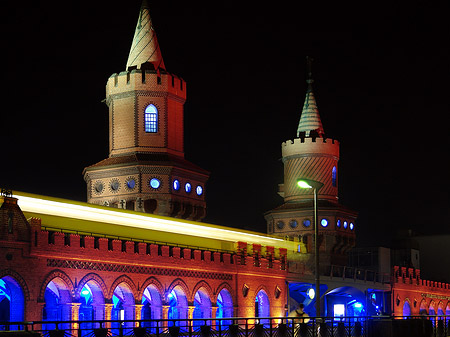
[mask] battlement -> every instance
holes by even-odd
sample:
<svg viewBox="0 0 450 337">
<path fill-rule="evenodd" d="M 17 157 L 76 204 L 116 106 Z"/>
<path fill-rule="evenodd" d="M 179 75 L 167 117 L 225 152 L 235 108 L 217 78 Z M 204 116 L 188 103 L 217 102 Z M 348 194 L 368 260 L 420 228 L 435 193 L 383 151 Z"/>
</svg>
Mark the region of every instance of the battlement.
<svg viewBox="0 0 450 337">
<path fill-rule="evenodd" d="M 297 138 L 282 143 L 282 154 L 283 158 L 292 156 L 307 155 L 327 155 L 339 158 L 339 141 L 332 139 L 328 138 L 312 137 L 305 137 L 303 138 Z"/>
<path fill-rule="evenodd" d="M 178 264 L 183 265 L 187 263 L 197 265 L 204 265 L 210 268 L 216 266 L 218 269 L 233 265 L 245 265 L 249 268 L 268 268 L 281 271 L 286 271 L 286 258 L 287 252 L 285 248 L 264 247 L 258 244 L 249 244 L 241 242 L 237 244 L 234 251 L 217 251 L 196 247 L 180 246 L 154 242 L 135 241 L 130 238 L 108 237 L 93 236 L 61 231 L 42 230 L 35 227 L 33 231 L 33 238 L 30 253 L 32 255 L 47 256 L 47 258 L 60 259 L 74 258 L 81 261 L 88 260 L 104 260 L 106 257 L 108 261 L 124 264 L 162 264 L 167 263 L 173 265 Z M 247 247 L 251 253 L 247 254 Z"/>
<path fill-rule="evenodd" d="M 431 288 L 435 290 L 440 290 L 438 289 L 446 290 L 450 290 L 450 284 L 442 282 L 439 282 L 421 279 L 420 274 L 420 270 L 418 269 L 394 266 L 393 278 L 393 282 L 399 284 L 404 284 L 424 287 Z"/>
<path fill-rule="evenodd" d="M 158 74 L 155 70 L 141 69 L 132 69 L 134 70 L 120 72 L 119 74 L 115 73 L 110 76 L 107 82 L 106 89 L 106 97 L 108 103 L 108 97 L 112 95 L 122 94 L 125 92 L 137 90 L 157 92 L 165 92 L 173 95 L 184 101 L 186 98 L 186 82 L 181 78 L 173 74 L 165 72 L 161 72 Z"/>
</svg>

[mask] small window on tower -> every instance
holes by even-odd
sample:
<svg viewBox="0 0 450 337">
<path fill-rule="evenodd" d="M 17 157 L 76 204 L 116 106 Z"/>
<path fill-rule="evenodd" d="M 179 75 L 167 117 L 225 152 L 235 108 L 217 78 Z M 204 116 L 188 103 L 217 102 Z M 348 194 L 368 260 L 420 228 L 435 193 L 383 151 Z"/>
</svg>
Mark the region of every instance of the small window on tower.
<svg viewBox="0 0 450 337">
<path fill-rule="evenodd" d="M 335 166 L 332 169 L 332 186 L 335 187 L 337 186 L 337 170 Z"/>
<path fill-rule="evenodd" d="M 145 116 L 144 114 L 145 120 L 145 132 L 150 133 L 156 133 L 158 130 L 158 111 L 156 107 L 152 104 L 149 104 L 145 110 Z"/>
</svg>

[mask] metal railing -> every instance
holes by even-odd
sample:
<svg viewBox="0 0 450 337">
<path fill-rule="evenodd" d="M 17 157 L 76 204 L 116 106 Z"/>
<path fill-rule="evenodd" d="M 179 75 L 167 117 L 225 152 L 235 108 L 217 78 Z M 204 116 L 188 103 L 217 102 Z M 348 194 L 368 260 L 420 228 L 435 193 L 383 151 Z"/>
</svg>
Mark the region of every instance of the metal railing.
<svg viewBox="0 0 450 337">
<path fill-rule="evenodd" d="M 6 322 L 0 322 L 0 330 L 19 330 L 38 333 L 45 337 L 111 337 L 115 336 L 158 337 L 297 337 L 395 337 L 407 336 L 416 337 L 428 336 L 441 337 L 450 336 L 450 316 L 434 316 L 378 317 L 310 317 L 308 322 L 303 323 L 303 318 L 280 317 L 254 318 L 187 319 L 175 320 L 126 320 L 62 321 Z"/>
</svg>

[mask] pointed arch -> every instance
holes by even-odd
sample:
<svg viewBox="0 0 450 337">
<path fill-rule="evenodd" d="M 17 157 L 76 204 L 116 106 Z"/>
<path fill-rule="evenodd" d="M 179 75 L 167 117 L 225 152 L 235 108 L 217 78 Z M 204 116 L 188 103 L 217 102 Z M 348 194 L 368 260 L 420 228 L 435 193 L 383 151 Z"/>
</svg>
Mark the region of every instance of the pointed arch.
<svg viewBox="0 0 450 337">
<path fill-rule="evenodd" d="M 257 289 L 254 294 L 254 298 L 256 301 L 256 297 L 257 295 L 261 290 L 265 292 L 265 293 L 268 297 L 271 302 L 273 299 L 271 295 L 271 293 L 267 288 L 265 285 L 260 285 Z"/>
<path fill-rule="evenodd" d="M 131 293 L 132 293 L 134 298 L 136 299 L 137 291 L 138 293 L 137 288 L 135 284 L 132 280 L 131 278 L 126 275 L 121 275 L 114 281 L 110 289 L 108 296 L 109 299 L 112 299 L 115 290 L 121 283 L 125 283 L 130 289 Z"/>
<path fill-rule="evenodd" d="M 0 271 L 0 279 L 6 276 L 8 276 L 14 279 L 20 286 L 22 290 L 24 297 L 26 301 L 30 300 L 30 294 L 28 286 L 24 278 L 18 273 L 13 270 L 9 269 L 3 269 L 1 270 Z"/>
<path fill-rule="evenodd" d="M 200 288 L 204 288 L 205 291 L 210 300 L 213 301 L 215 297 L 212 289 L 208 283 L 206 281 L 202 280 L 195 285 L 193 290 L 192 293 L 191 295 L 190 293 L 190 302 L 193 302 L 196 293 Z"/>
<path fill-rule="evenodd" d="M 172 291 L 176 287 L 180 287 L 184 293 L 186 297 L 190 295 L 189 289 L 185 282 L 181 279 L 177 278 L 172 282 L 165 293 L 164 300 L 165 303 L 169 303 L 168 296 Z"/>
<path fill-rule="evenodd" d="M 406 298 L 403 304 L 402 311 L 402 316 L 406 317 L 407 316 L 411 316 L 411 303 L 409 299 L 410 298 Z"/>
<path fill-rule="evenodd" d="M 235 293 L 233 290 L 233 289 L 229 283 L 225 282 L 223 282 L 218 286 L 216 291 L 215 294 L 214 302 L 217 302 L 217 298 L 220 293 L 223 289 L 226 289 L 230 294 L 232 298 L 233 302 L 235 302 Z"/>
<path fill-rule="evenodd" d="M 138 301 L 141 301 L 143 296 L 143 294 L 146 288 L 150 286 L 154 286 L 157 290 L 160 295 L 162 301 L 164 298 L 164 288 L 162 284 L 156 278 L 152 276 L 145 280 L 141 287 L 138 291 L 137 296 Z"/>
<path fill-rule="evenodd" d="M 77 287 L 74 292 L 74 297 L 79 300 L 80 294 L 84 286 L 90 281 L 94 281 L 102 291 L 104 297 L 108 296 L 108 291 L 105 283 L 101 277 L 97 274 L 93 273 L 89 273 L 82 278 L 78 284 Z"/>
<path fill-rule="evenodd" d="M 43 282 L 40 289 L 38 301 L 43 302 L 45 302 L 45 292 L 48 285 L 51 281 L 55 279 L 59 279 L 62 280 L 70 294 L 71 294 L 72 299 L 74 295 L 74 285 L 72 281 L 68 275 L 62 271 L 58 269 L 57 269 L 48 273 Z"/>
</svg>

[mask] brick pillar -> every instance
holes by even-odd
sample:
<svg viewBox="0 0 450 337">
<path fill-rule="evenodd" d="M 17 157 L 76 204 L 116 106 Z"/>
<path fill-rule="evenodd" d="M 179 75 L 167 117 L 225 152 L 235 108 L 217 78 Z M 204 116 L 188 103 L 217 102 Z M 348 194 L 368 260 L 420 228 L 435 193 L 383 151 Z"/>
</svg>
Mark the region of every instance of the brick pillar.
<svg viewBox="0 0 450 337">
<path fill-rule="evenodd" d="M 191 305 L 189 306 L 188 307 L 188 319 L 189 319 L 188 323 L 189 327 L 189 331 L 193 331 L 193 323 L 192 318 L 193 320 L 193 315 L 195 308 L 196 307 Z"/>
<path fill-rule="evenodd" d="M 105 303 L 104 306 L 104 319 L 107 321 L 111 320 L 111 317 L 113 305 L 112 303 Z M 111 322 L 106 322 L 104 327 L 108 328 L 109 330 L 111 327 Z"/>
<path fill-rule="evenodd" d="M 141 316 L 143 305 L 144 304 L 135 304 L 135 320 L 139 321 L 141 320 Z M 135 322 L 135 327 L 138 327 L 140 325 L 139 322 Z"/>
<path fill-rule="evenodd" d="M 211 309 L 212 309 L 211 313 L 211 317 L 212 321 L 211 322 L 211 327 L 212 329 L 216 329 L 216 316 L 218 307 L 216 306 L 212 306 Z"/>
<path fill-rule="evenodd" d="M 168 318 L 168 314 L 170 307 L 169 305 L 163 305 L 162 308 L 162 313 L 163 325 L 164 330 L 168 328 L 168 322 L 166 321 Z"/>
<path fill-rule="evenodd" d="M 79 310 L 81 303 L 68 303 L 68 304 L 70 308 L 71 316 L 71 320 L 74 321 L 79 321 Z M 79 328 L 79 323 L 71 323 L 72 334 L 75 336 L 78 336 L 77 331 Z"/>
</svg>

